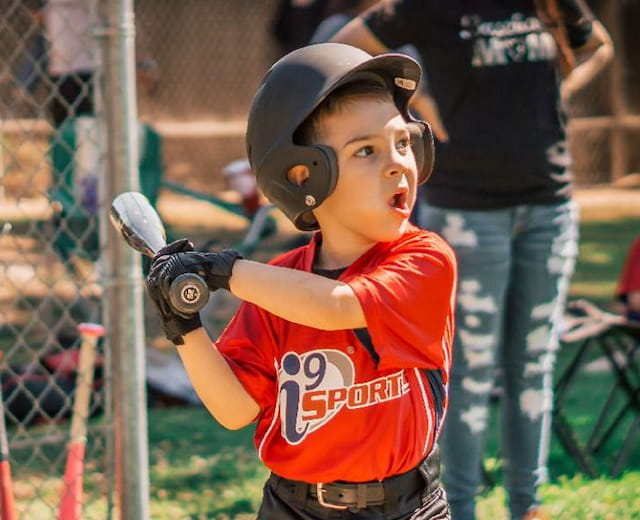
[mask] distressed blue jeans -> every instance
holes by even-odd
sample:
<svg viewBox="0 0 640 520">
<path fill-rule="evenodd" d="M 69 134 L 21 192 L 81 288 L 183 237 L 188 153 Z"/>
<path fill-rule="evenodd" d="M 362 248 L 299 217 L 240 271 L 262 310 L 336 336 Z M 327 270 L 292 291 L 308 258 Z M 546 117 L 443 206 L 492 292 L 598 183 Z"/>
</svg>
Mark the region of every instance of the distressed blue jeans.
<svg viewBox="0 0 640 520">
<path fill-rule="evenodd" d="M 449 406 L 440 441 L 443 465 L 443 481 L 451 506 L 452 520 L 470 520 L 475 518 L 475 496 L 481 484 L 481 464 L 489 415 L 489 397 L 497 375 L 503 391 L 500 401 L 500 453 L 504 463 L 505 487 L 508 495 L 511 518 L 520 519 L 531 509 L 539 506 L 538 487 L 546 478 L 546 463 L 551 432 L 552 372 L 558 343 L 557 332 L 578 250 L 578 211 L 574 201 L 557 205 L 521 206 L 489 211 L 463 211 L 437 208 L 420 203 L 420 226 L 440 233 L 455 250 L 459 265 L 459 281 L 456 309 L 456 330 L 449 393 Z"/>
</svg>

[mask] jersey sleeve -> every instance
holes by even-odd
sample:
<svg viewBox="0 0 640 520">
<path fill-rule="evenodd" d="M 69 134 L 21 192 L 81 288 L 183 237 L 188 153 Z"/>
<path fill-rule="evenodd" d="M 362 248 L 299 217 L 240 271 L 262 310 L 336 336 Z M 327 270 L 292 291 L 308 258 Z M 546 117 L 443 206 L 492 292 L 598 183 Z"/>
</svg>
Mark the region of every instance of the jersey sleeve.
<svg viewBox="0 0 640 520">
<path fill-rule="evenodd" d="M 379 368 L 400 367 L 418 367 L 431 369 L 448 368 L 453 331 L 454 299 L 457 280 L 455 256 L 449 246 L 437 235 L 431 234 L 427 240 L 421 234 L 394 250 L 376 267 L 347 281 L 354 291 L 362 306 L 373 345 L 380 358 Z"/>
<path fill-rule="evenodd" d="M 236 314 L 216 341 L 216 345 L 245 389 L 257 403 L 262 411 L 268 406 L 273 404 L 277 385 L 274 364 L 275 343 L 272 323 L 266 313 L 254 305 L 247 303 L 242 303 Z"/>
</svg>

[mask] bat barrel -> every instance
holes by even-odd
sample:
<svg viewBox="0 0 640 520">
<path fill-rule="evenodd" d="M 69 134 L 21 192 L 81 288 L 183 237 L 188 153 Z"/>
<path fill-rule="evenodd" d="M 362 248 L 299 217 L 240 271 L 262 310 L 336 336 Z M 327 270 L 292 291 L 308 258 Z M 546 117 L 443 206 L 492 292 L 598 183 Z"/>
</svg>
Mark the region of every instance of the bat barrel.
<svg viewBox="0 0 640 520">
<path fill-rule="evenodd" d="M 164 227 L 158 214 L 149 201 L 143 194 L 136 192 L 124 192 L 117 196 L 112 203 L 109 216 L 114 227 L 132 248 L 150 257 L 154 256 L 156 252 L 166 244 L 166 235 Z"/>
</svg>

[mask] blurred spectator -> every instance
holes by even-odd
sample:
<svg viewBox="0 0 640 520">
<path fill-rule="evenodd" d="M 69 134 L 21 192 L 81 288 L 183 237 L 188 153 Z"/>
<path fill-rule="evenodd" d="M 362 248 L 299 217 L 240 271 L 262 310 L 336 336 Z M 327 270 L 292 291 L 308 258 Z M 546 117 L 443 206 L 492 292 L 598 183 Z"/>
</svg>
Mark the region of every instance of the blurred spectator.
<svg viewBox="0 0 640 520">
<path fill-rule="evenodd" d="M 624 305 L 624 314 L 627 319 L 640 321 L 640 236 L 638 236 L 632 244 L 628 251 L 624 266 L 620 277 L 616 291 L 616 296 Z"/>
</svg>

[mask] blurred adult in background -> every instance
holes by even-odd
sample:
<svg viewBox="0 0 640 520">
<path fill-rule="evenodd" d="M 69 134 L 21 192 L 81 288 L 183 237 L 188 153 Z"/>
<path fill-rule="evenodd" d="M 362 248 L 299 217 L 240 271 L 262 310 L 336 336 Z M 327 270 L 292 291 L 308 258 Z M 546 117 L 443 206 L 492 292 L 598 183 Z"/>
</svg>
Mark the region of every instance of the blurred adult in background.
<svg viewBox="0 0 640 520">
<path fill-rule="evenodd" d="M 581 0 L 397 0 L 380 2 L 347 24 L 332 40 L 355 45 L 375 54 L 410 43 L 419 50 L 448 138 L 436 143 L 436 168 L 432 179 L 422 192 L 420 222 L 423 227 L 440 232 L 456 250 L 460 271 L 456 313 L 457 330 L 449 398 L 449 410 L 441 438 L 445 482 L 454 520 L 475 519 L 475 497 L 481 483 L 481 465 L 489 413 L 489 400 L 496 373 L 504 390 L 500 403 L 501 425 L 500 452 L 504 460 L 504 478 L 512 519 L 544 519 L 537 488 L 545 479 L 550 430 L 552 394 L 552 372 L 557 346 L 556 331 L 577 254 L 578 226 L 577 207 L 571 196 L 572 182 L 566 139 L 563 100 L 589 82 L 612 57 L 612 44 L 606 30 Z"/>
<path fill-rule="evenodd" d="M 640 321 L 640 236 L 638 236 L 631 245 L 627 253 L 626 259 L 620 277 L 616 291 L 616 297 L 623 303 L 624 307 L 623 313 L 628 320 Z"/>
</svg>

